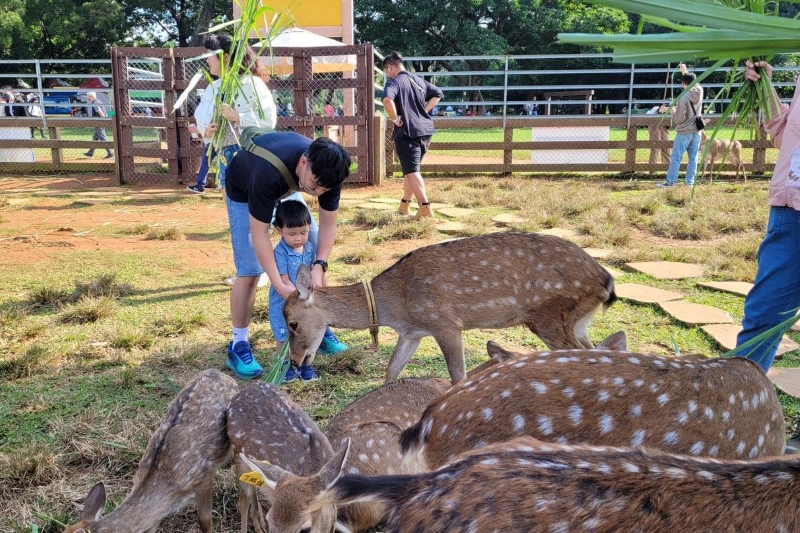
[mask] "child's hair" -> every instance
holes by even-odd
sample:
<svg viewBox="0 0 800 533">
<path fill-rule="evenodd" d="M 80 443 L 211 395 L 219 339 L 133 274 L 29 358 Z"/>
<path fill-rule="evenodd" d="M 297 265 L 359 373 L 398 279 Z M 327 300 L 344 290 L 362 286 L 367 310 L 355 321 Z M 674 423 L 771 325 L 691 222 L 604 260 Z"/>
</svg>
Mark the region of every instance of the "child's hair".
<svg viewBox="0 0 800 533">
<path fill-rule="evenodd" d="M 204 38 L 203 46 L 208 50 L 214 51 L 221 50 L 225 55 L 226 60 L 230 61 L 232 50 L 237 44 L 233 42 L 233 38 L 229 34 L 221 33 L 219 34 L 210 34 Z M 246 47 L 242 59 L 242 66 L 248 70 L 253 75 L 261 78 L 266 82 L 269 78 L 269 71 L 258 59 L 258 54 L 246 42 L 241 45 Z"/>
<path fill-rule="evenodd" d="M 306 226 L 311 224 L 311 214 L 306 205 L 299 201 L 295 200 L 287 200 L 279 203 L 275 213 L 274 226 L 278 228 L 294 228 Z"/>
</svg>

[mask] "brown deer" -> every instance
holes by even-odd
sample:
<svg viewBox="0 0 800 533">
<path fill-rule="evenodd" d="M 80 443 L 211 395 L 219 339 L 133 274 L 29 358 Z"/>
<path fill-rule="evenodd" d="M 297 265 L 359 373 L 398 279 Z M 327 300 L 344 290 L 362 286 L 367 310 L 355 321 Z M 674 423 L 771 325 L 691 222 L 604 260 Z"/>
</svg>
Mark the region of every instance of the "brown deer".
<svg viewBox="0 0 800 533">
<path fill-rule="evenodd" d="M 346 505 L 361 501 L 380 502 L 389 510 L 385 533 L 425 533 L 501 531 L 505 533 L 554 532 L 637 532 L 660 533 L 754 532 L 800 532 L 800 498 L 796 498 L 800 479 L 800 455 L 746 461 L 724 460 L 670 454 L 646 448 L 621 448 L 579 445 L 545 444 L 526 436 L 462 454 L 456 460 L 435 471 L 413 475 L 370 477 L 349 475 L 325 479 L 329 488 L 317 501 L 316 505 Z"/>
<path fill-rule="evenodd" d="M 286 395 L 279 387 L 259 381 L 248 386 L 230 401 L 227 411 L 227 433 L 234 451 L 234 459 L 237 477 L 250 471 L 240 456 L 244 454 L 280 466 L 298 476 L 315 476 L 334 454 L 329 441 L 306 412 Z M 247 533 L 248 514 L 252 517 L 255 532 L 266 533 L 268 523 L 270 533 L 289 531 L 300 531 L 312 524 L 317 524 L 321 531 L 330 532 L 335 522 L 336 513 L 334 508 L 326 508 L 313 513 L 297 513 L 294 501 L 302 496 L 289 491 L 277 491 L 270 487 L 263 487 L 271 505 L 266 521 L 257 496 L 255 486 L 240 481 L 239 488 L 238 510 L 241 518 L 241 533 Z"/>
<path fill-rule="evenodd" d="M 375 476 L 399 473 L 401 469 L 401 458 L 399 436 L 402 430 L 412 425 L 419 419 L 428 403 L 446 392 L 450 385 L 448 380 L 432 378 L 408 378 L 389 383 L 367 393 L 350 404 L 330 420 L 325 434 L 333 446 L 341 451 L 349 443 L 349 452 L 342 468 L 345 473 Z M 314 508 L 316 498 L 325 488 L 318 476 L 306 477 L 296 476 L 277 466 L 258 463 L 260 471 L 267 472 L 274 481 L 281 480 L 273 492 L 294 495 L 295 499 L 288 507 L 299 515 L 311 516 L 308 510 Z M 342 529 L 355 533 L 367 531 L 383 520 L 387 510 L 379 503 L 362 502 L 338 507 L 338 524 Z M 501 351 L 493 352 L 491 359 L 470 371 L 469 376 L 514 356 L 513 352 Z M 607 345 L 625 350 L 625 334 L 619 331 L 602 342 L 597 349 Z M 312 523 L 306 533 L 329 533 L 317 524 Z M 297 533 L 297 531 L 286 529 L 287 533 Z M 300 520 L 292 520 L 296 525 Z"/>
<path fill-rule="evenodd" d="M 406 473 L 433 470 L 450 461 L 458 453 L 524 435 L 551 442 L 625 446 L 647 446 L 675 453 L 739 459 L 782 454 L 785 446 L 785 425 L 781 407 L 773 386 L 761 368 L 750 360 L 741 358 L 705 359 L 700 357 L 676 358 L 612 351 L 569 350 L 515 355 L 513 359 L 472 376 L 429 404 L 419 422 L 402 433 L 401 438 Z M 488 346 L 489 353 L 503 349 L 491 341 Z"/>
<path fill-rule="evenodd" d="M 706 170 L 710 162 L 712 175 L 713 175 L 715 163 L 718 155 L 723 163 L 727 159 L 736 166 L 736 171 L 734 179 L 738 179 L 740 170 L 744 179 L 744 183 L 747 183 L 747 175 L 741 157 L 742 146 L 740 141 L 736 140 L 726 140 L 718 138 L 714 138 L 708 150 L 708 156 L 704 158 L 702 172 L 702 176 L 706 176 Z M 705 154 L 707 145 L 709 138 L 705 131 L 701 129 L 701 143 L 700 147 L 701 153 Z"/>
<path fill-rule="evenodd" d="M 100 482 L 93 486 L 84 502 L 83 516 L 80 522 L 65 529 L 63 533 L 155 533 L 162 519 L 183 509 L 192 502 L 196 503 L 200 528 L 203 533 L 212 533 L 212 494 L 215 469 L 229 458 L 230 446 L 226 432 L 226 408 L 229 402 L 239 391 L 234 379 L 214 369 L 210 369 L 200 373 L 183 388 L 169 406 L 165 419 L 150 440 L 136 472 L 131 493 L 114 511 L 103 517 L 106 495 L 104 484 Z"/>
<path fill-rule="evenodd" d="M 589 348 L 593 346 L 586 331 L 594 313 L 603 306 L 608 307 L 616 298 L 612 276 L 577 245 L 554 236 L 509 232 L 503 232 L 456 240 L 424 247 L 411 252 L 373 279 L 370 285 L 374 298 L 377 324 L 391 327 L 398 332 L 399 338 L 386 372 L 386 382 L 395 380 L 412 357 L 423 337 L 432 335 L 442 351 L 452 383 L 460 382 L 466 374 L 461 331 L 476 328 L 501 328 L 524 324 L 551 349 Z M 297 290 L 285 302 L 284 313 L 289 329 L 290 357 L 295 366 L 312 362 L 327 326 L 362 329 L 370 327 L 372 322 L 367 291 L 363 283 L 314 289 L 308 267 L 301 266 L 297 278 Z"/>
</svg>

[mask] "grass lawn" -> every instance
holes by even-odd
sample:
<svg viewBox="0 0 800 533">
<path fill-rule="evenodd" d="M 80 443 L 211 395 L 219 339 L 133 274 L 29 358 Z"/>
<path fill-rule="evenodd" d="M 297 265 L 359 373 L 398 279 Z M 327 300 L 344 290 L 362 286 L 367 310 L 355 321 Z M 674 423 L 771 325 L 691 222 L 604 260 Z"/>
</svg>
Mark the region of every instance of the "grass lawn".
<svg viewBox="0 0 800 533">
<path fill-rule="evenodd" d="M 109 492 L 109 510 L 117 506 L 130 489 L 133 472 L 168 403 L 193 374 L 209 367 L 223 368 L 230 333 L 229 288 L 221 280 L 234 274 L 224 206 L 219 195 L 144 196 L 128 188 L 104 189 L 92 195 L 86 176 L 40 180 L 0 179 L 0 437 L 0 532 L 60 532 L 62 528 L 42 515 L 68 524 L 75 521 L 89 487 L 103 479 Z M 707 269 L 703 281 L 752 281 L 755 271 L 755 252 L 767 226 L 767 181 L 752 180 L 746 185 L 723 182 L 697 186 L 693 201 L 689 188 L 655 189 L 655 182 L 593 178 L 493 177 L 426 180 L 432 201 L 475 210 L 457 235 L 439 233 L 432 221 L 408 222 L 389 212 L 357 208 L 369 198 L 401 198 L 402 185 L 395 179 L 380 187 L 347 187 L 339 214 L 340 228 L 329 271 L 331 284 L 352 283 L 376 275 L 410 250 L 450 238 L 500 230 L 491 217 L 509 211 L 525 219 L 512 228 L 531 232 L 554 227 L 576 230 L 579 245 L 612 250 L 602 263 L 621 272 L 616 283 L 634 282 L 682 293 L 687 301 L 717 306 L 741 321 L 743 297 L 702 288 L 693 280 L 660 280 L 625 269 L 626 262 L 664 260 L 700 263 Z M 291 384 L 285 389 L 323 428 L 329 418 L 350 401 L 380 384 L 397 335 L 382 327 L 378 352 L 371 352 L 369 331 L 336 331 L 351 348 L 344 356 L 317 359 L 314 368 L 324 376 L 320 382 Z M 596 318 L 589 334 L 595 343 L 618 330 L 627 331 L 630 350 L 657 354 L 694 353 L 715 357 L 722 352 L 699 327 L 689 327 L 669 318 L 655 305 L 638 305 L 622 299 Z M 494 339 L 510 350 L 538 350 L 544 345 L 521 326 L 502 330 L 475 330 L 464 333 L 469 368 L 486 359 L 486 341 Z M 221 469 L 214 496 L 214 531 L 239 531 L 235 480 L 231 468 Z M 258 292 L 251 335 L 257 359 L 266 367 L 272 362 L 274 343 L 268 324 L 268 292 Z M 432 339 L 425 339 L 403 375 L 447 376 L 444 361 Z M 164 520 L 160 531 L 197 532 L 194 510 Z M 800 415 L 800 402 L 782 395 L 787 423 L 793 430 Z M 800 355 L 791 352 L 776 365 L 800 367 Z M 445 141 L 445 129 L 436 138 Z"/>
</svg>

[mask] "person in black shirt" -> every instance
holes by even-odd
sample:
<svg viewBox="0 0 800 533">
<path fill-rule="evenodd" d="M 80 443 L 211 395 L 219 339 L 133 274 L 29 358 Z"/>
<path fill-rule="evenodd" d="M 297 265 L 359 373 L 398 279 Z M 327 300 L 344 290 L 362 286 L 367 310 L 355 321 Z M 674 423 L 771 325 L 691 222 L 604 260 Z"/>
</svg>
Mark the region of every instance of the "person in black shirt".
<svg viewBox="0 0 800 533">
<path fill-rule="evenodd" d="M 227 365 L 239 379 L 250 379 L 260 376 L 263 371 L 253 357 L 248 338 L 258 279 L 265 271 L 273 287 L 284 300 L 296 289 L 293 285 L 284 283 L 276 266 L 269 230 L 277 203 L 282 199 L 294 199 L 305 203 L 299 191 L 319 198 L 319 229 L 313 219 L 309 239 L 317 249 L 317 260 L 310 270 L 315 287 L 323 286 L 327 262 L 337 233 L 336 223 L 342 184 L 349 174 L 351 158 L 342 146 L 324 137 L 313 141 L 299 134 L 291 132 L 276 132 L 259 135 L 251 140 L 255 145 L 270 152 L 279 159 L 300 190 L 293 192 L 281 170 L 261 156 L 246 150 L 239 151 L 228 164 L 225 183 L 226 201 L 236 273 L 230 300 L 233 330 L 233 339 L 229 345 Z"/>
<path fill-rule="evenodd" d="M 383 103 L 390 120 L 395 124 L 393 137 L 397 154 L 404 176 L 404 191 L 399 211 L 403 215 L 408 215 L 412 196 L 416 198 L 420 208 L 413 218 L 431 217 L 432 214 L 420 168 L 421 161 L 428 149 L 434 130 L 434 123 L 429 114 L 444 95 L 439 88 L 420 77 L 413 75 L 405 70 L 402 56 L 397 52 L 392 52 L 383 60 L 383 66 L 387 79 L 383 95 Z"/>
</svg>

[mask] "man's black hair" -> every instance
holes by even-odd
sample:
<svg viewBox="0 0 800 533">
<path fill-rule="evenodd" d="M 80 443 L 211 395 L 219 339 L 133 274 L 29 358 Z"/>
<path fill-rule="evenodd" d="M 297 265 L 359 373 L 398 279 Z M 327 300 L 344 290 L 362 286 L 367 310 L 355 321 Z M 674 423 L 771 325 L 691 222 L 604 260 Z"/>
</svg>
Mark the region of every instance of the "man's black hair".
<svg viewBox="0 0 800 533">
<path fill-rule="evenodd" d="M 689 85 L 695 81 L 696 77 L 697 76 L 693 73 L 689 73 L 682 75 L 681 80 L 682 83 L 688 86 Z"/>
<path fill-rule="evenodd" d="M 306 205 L 299 201 L 295 200 L 286 200 L 278 204 L 275 214 L 274 226 L 278 228 L 296 228 L 311 225 L 311 214 Z"/>
<path fill-rule="evenodd" d="M 387 65 L 391 65 L 395 66 L 398 65 L 402 65 L 404 60 L 401 54 L 397 51 L 393 51 L 393 52 L 386 56 L 383 61 L 383 66 L 384 70 Z"/>
<path fill-rule="evenodd" d="M 308 161 L 311 166 L 311 172 L 316 178 L 318 184 L 327 189 L 335 189 L 340 187 L 349 174 L 351 163 L 351 159 L 344 147 L 325 137 L 320 137 L 312 142 L 307 153 Z"/>
<path fill-rule="evenodd" d="M 206 36 L 203 42 L 203 47 L 211 51 L 221 50 L 226 54 L 230 54 L 233 41 L 232 35 L 221 33 L 219 34 L 213 34 Z"/>
</svg>

